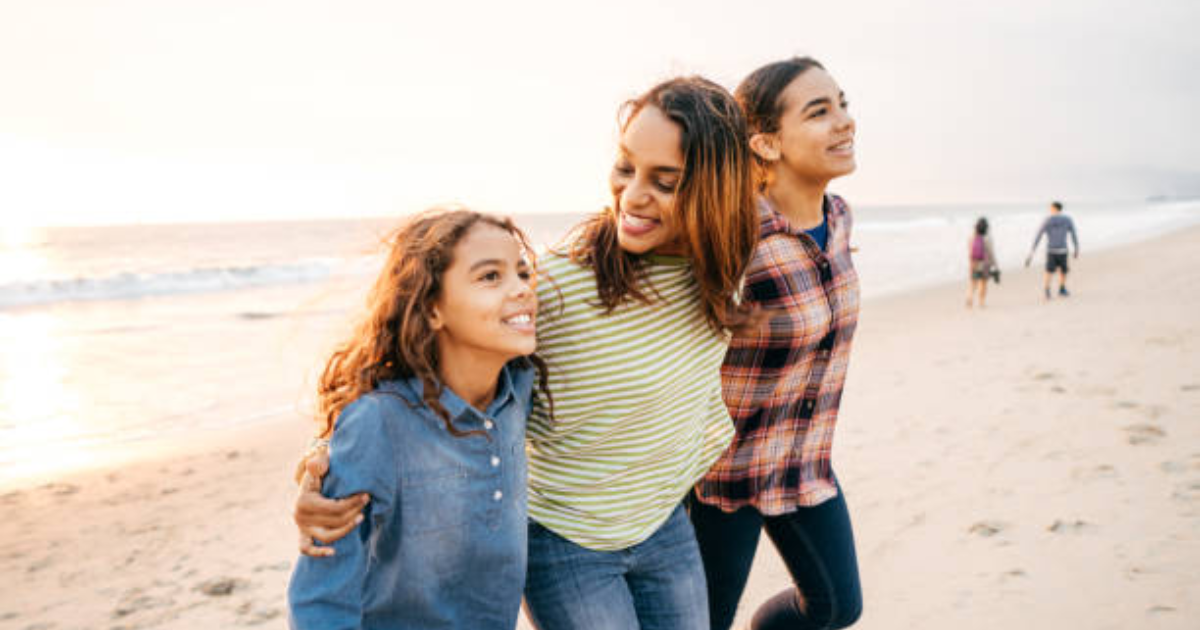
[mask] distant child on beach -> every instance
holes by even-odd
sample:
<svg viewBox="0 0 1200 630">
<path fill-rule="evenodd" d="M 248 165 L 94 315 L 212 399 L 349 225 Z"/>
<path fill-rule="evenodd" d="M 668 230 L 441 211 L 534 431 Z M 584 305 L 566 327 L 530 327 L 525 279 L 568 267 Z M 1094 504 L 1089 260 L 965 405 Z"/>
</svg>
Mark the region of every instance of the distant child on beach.
<svg viewBox="0 0 1200 630">
<path fill-rule="evenodd" d="M 984 309 L 987 293 L 988 280 L 993 277 L 998 280 L 999 276 L 995 260 L 993 240 L 988 233 L 989 226 L 986 217 L 980 217 L 976 223 L 974 232 L 968 243 L 970 279 L 966 304 L 967 308 L 972 308 L 976 294 L 979 306 Z"/>
<path fill-rule="evenodd" d="M 1055 200 L 1050 206 L 1050 216 L 1045 219 L 1036 236 L 1028 256 L 1025 261 L 1025 266 L 1029 267 L 1033 255 L 1043 235 L 1047 237 L 1047 252 L 1044 281 L 1044 290 L 1046 299 L 1050 299 L 1052 278 L 1056 269 L 1059 273 L 1059 296 L 1068 297 L 1069 293 L 1066 287 L 1066 279 L 1068 272 L 1068 255 L 1070 251 L 1067 244 L 1068 233 L 1074 246 L 1074 257 L 1078 258 L 1079 246 L 1075 229 L 1072 219 L 1062 212 L 1063 204 Z"/>
<path fill-rule="evenodd" d="M 300 556 L 288 588 L 289 622 L 293 629 L 362 628 L 460 628 L 510 630 L 515 627 L 525 583 L 527 548 L 525 425 L 531 407 L 535 367 L 544 374 L 543 365 L 534 355 L 537 305 L 530 250 L 523 234 L 508 220 L 466 210 L 442 210 L 421 214 L 404 225 L 391 242 L 390 256 L 369 297 L 366 315 L 353 336 L 332 354 L 319 381 L 319 413 L 324 435 L 329 437 L 329 471 L 322 488 L 329 498 L 368 492 L 369 502 L 355 532 L 337 541 L 325 557 Z"/>
</svg>

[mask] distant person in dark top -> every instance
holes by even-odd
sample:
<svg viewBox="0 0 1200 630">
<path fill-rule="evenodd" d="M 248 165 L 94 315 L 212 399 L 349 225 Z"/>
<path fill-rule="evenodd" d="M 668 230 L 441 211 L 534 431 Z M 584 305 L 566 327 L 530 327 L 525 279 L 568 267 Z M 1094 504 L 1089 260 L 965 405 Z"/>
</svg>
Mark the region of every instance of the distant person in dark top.
<svg viewBox="0 0 1200 630">
<path fill-rule="evenodd" d="M 1046 298 L 1050 300 L 1052 279 L 1055 270 L 1059 271 L 1059 296 L 1064 297 L 1070 296 L 1066 286 L 1066 278 L 1069 270 L 1067 237 L 1068 233 L 1074 246 L 1074 257 L 1079 258 L 1079 244 L 1072 219 L 1062 212 L 1063 204 L 1055 200 L 1051 205 L 1049 217 L 1044 221 L 1035 238 L 1030 252 L 1025 261 L 1026 266 L 1030 265 L 1033 255 L 1043 235 L 1047 238 L 1047 254 L 1045 270 L 1044 289 Z"/>
<path fill-rule="evenodd" d="M 978 294 L 978 303 L 981 308 L 986 307 L 987 286 L 989 278 L 994 276 L 998 280 L 999 275 L 997 269 L 992 238 L 988 233 L 988 220 L 982 216 L 977 222 L 973 233 L 968 244 L 970 278 L 966 306 L 971 309 Z"/>
</svg>

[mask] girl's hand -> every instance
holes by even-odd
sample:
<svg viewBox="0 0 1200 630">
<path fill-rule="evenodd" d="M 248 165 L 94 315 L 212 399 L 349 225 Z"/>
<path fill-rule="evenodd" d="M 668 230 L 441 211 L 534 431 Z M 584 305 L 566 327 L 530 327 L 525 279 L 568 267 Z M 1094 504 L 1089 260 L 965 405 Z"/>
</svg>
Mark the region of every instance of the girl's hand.
<svg viewBox="0 0 1200 630">
<path fill-rule="evenodd" d="M 770 320 L 777 314 L 773 309 L 766 309 L 756 302 L 748 306 L 744 306 L 739 309 L 742 320 L 731 328 L 732 335 L 736 337 L 753 337 L 769 325 Z"/>
<path fill-rule="evenodd" d="M 369 495 L 363 493 L 340 499 L 328 499 L 321 495 L 321 481 L 329 467 L 328 449 L 322 448 L 309 453 L 302 463 L 299 493 L 296 500 L 293 517 L 300 534 L 299 549 L 301 553 L 314 557 L 333 556 L 334 548 L 317 546 L 314 540 L 329 544 L 345 536 L 363 521 L 362 511 L 369 501 Z"/>
</svg>

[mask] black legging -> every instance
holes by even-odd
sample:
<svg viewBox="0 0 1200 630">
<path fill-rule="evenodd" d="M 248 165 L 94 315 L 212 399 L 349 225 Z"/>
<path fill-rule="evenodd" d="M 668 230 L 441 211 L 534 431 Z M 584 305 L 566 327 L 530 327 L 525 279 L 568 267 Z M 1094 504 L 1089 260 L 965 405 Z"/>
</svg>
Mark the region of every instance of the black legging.
<svg viewBox="0 0 1200 630">
<path fill-rule="evenodd" d="M 732 623 L 749 574 L 761 532 L 764 527 L 784 561 L 795 585 L 775 595 L 758 609 L 752 620 L 752 630 L 838 629 L 852 625 L 861 615 L 862 601 L 854 541 L 846 503 L 839 487 L 838 496 L 817 506 L 774 517 L 765 517 L 751 506 L 729 514 L 690 497 L 689 513 L 695 529 L 706 572 L 712 630 L 727 630 Z"/>
</svg>

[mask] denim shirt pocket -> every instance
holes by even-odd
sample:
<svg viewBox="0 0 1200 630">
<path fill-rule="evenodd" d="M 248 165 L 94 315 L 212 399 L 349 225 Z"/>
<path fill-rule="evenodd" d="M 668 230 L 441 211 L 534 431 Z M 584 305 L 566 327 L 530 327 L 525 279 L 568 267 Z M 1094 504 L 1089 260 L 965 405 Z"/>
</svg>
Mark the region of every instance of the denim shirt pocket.
<svg viewBox="0 0 1200 630">
<path fill-rule="evenodd" d="M 471 479 L 466 468 L 459 465 L 450 465 L 436 468 L 410 471 L 402 477 L 400 494 L 403 512 L 401 519 L 402 534 L 416 536 L 442 533 L 467 527 L 472 521 L 473 504 Z"/>
</svg>

